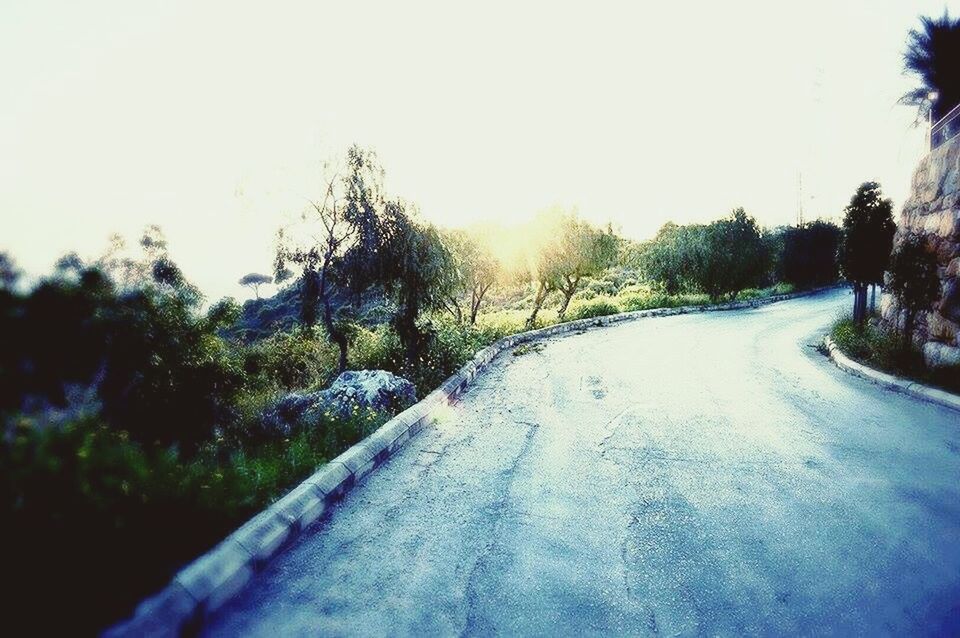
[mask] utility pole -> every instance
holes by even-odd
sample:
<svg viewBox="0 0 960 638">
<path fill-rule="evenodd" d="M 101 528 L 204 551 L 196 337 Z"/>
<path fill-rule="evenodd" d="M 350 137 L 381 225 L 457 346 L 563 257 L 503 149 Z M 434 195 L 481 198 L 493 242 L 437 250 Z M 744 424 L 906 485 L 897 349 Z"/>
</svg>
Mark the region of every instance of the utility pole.
<svg viewBox="0 0 960 638">
<path fill-rule="evenodd" d="M 802 172 L 798 172 L 798 204 L 797 225 L 798 227 L 803 225 L 803 206 L 802 183 Z"/>
</svg>

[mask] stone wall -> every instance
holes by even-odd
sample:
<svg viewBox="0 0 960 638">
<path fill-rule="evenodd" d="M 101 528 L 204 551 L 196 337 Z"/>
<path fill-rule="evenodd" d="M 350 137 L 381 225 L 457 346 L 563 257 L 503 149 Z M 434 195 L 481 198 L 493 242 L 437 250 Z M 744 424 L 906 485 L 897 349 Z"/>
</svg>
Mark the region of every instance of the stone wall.
<svg viewBox="0 0 960 638">
<path fill-rule="evenodd" d="M 960 265 L 960 136 L 927 154 L 914 171 L 911 195 L 903 206 L 894 243 L 894 250 L 910 232 L 922 234 L 937 256 L 941 286 L 941 295 L 929 312 L 920 312 L 916 318 L 915 342 L 922 347 L 928 365 L 935 367 L 960 364 Z M 892 295 L 884 292 L 881 299 L 881 321 L 888 328 L 902 327 L 906 315 Z"/>
</svg>

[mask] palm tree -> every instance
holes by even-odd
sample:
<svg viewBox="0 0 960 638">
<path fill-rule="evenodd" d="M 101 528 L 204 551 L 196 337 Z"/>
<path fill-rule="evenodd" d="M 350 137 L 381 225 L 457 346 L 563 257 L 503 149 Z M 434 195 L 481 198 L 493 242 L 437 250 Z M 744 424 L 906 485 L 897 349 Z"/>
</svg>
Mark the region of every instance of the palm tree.
<svg viewBox="0 0 960 638">
<path fill-rule="evenodd" d="M 920 119 L 930 115 L 934 122 L 942 117 L 960 102 L 960 19 L 953 20 L 946 10 L 941 18 L 920 17 L 921 27 L 910 31 L 907 40 L 907 48 L 904 54 L 904 72 L 918 77 L 921 85 L 901 97 L 900 103 L 919 107 Z M 936 97 L 930 100 L 931 93 L 935 93 Z"/>
</svg>

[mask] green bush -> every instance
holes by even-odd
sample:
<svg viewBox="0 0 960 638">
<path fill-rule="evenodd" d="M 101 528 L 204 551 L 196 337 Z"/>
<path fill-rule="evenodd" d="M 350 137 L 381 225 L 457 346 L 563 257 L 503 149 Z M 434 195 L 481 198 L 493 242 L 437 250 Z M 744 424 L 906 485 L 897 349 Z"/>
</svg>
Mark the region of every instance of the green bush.
<svg viewBox="0 0 960 638">
<path fill-rule="evenodd" d="M 53 429 L 20 419 L 8 444 L 0 446 L 0 509 L 4 523 L 4 538 L 11 548 L 4 566 L 6 578 L 17 584 L 8 595 L 7 627 L 30 623 L 31 633 L 53 632 L 63 622 L 72 633 L 89 634 L 129 612 L 135 602 L 168 582 L 180 565 L 212 547 L 230 531 L 283 494 L 319 466 L 378 427 L 386 417 L 368 413 L 346 420 L 324 419 L 313 428 L 288 439 L 255 447 L 215 440 L 187 458 L 172 448 L 142 445 L 96 418 L 79 419 Z M 39 617 L 32 613 L 38 594 L 58 602 L 58 614 Z M 89 589 L 92 573 L 103 586 Z"/>
<path fill-rule="evenodd" d="M 926 367 L 922 353 L 912 342 L 897 334 L 866 323 L 859 327 L 850 316 L 842 318 L 835 323 L 831 331 L 831 337 L 841 351 L 850 357 L 872 367 L 896 374 L 916 379 L 924 383 L 935 385 L 956 392 L 960 391 L 960 369 L 945 369 L 931 370 Z"/>
<path fill-rule="evenodd" d="M 274 388 L 280 391 L 290 391 L 326 385 L 336 373 L 338 352 L 322 334 L 319 329 L 305 329 L 299 327 L 288 333 L 278 333 L 246 347 L 244 367 L 250 378 L 250 386 L 258 388 Z"/>
<path fill-rule="evenodd" d="M 610 315 L 619 313 L 621 310 L 617 303 L 608 297 L 600 297 L 584 302 L 574 303 L 566 316 L 571 320 L 584 319 Z"/>
</svg>

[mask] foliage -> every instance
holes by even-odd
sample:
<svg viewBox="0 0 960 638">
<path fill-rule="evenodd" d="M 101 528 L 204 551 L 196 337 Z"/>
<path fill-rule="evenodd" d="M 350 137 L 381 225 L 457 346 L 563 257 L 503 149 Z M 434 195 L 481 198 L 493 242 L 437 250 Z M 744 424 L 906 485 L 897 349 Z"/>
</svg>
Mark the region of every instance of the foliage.
<svg viewBox="0 0 960 638">
<path fill-rule="evenodd" d="M 698 289 L 707 294 L 715 301 L 726 295 L 734 299 L 741 290 L 764 282 L 770 267 L 770 258 L 759 228 L 754 219 L 739 207 L 727 218 L 713 222 L 702 229 L 699 243 L 695 246 L 692 261 L 692 278 Z"/>
<path fill-rule="evenodd" d="M 383 172 L 373 152 L 354 146 L 348 150 L 344 167 L 327 182 L 324 199 L 311 203 L 312 232 L 305 228 L 281 230 L 274 270 L 279 274 L 291 263 L 302 268 L 301 285 L 303 325 L 310 327 L 317 321 L 317 305 L 327 336 L 339 349 L 338 371 L 344 371 L 348 362 L 349 323 L 355 319 L 357 302 L 372 290 L 381 291 L 397 303 L 393 323 L 404 346 L 406 358 L 414 361 L 430 336 L 419 329 L 418 319 L 421 311 L 439 307 L 457 283 L 457 272 L 450 254 L 434 227 L 417 222 L 409 206 L 401 200 L 387 200 L 383 190 Z M 298 241 L 291 238 L 291 230 L 299 230 L 302 236 Z"/>
<path fill-rule="evenodd" d="M 926 367 L 922 353 L 910 340 L 906 341 L 894 333 L 866 323 L 857 324 L 850 315 L 838 320 L 831 329 L 831 337 L 840 350 L 849 357 L 881 370 L 915 379 L 928 384 L 936 385 L 955 392 L 960 392 L 960 376 L 957 369 L 949 369 L 931 370 Z"/>
<path fill-rule="evenodd" d="M 33 633 L 91 633 L 128 612 L 137 600 L 165 585 L 184 561 L 210 548 L 232 529 L 277 498 L 321 464 L 378 427 L 384 417 L 363 414 L 351 420 L 327 420 L 286 440 L 254 447 L 227 443 L 204 447 L 188 459 L 174 450 L 142 445 L 92 417 L 71 421 L 58 428 L 44 428 L 21 422 L 10 441 L 0 447 L 0 499 L 6 543 L 19 551 L 9 552 L 4 575 L 18 585 L 8 593 L 7 625 L 16 628 L 21 622 Z M 57 601 L 59 613 L 41 616 L 31 613 L 40 595 Z M 91 573 L 103 587 L 89 588 Z"/>
<path fill-rule="evenodd" d="M 281 332 L 247 347 L 244 353 L 244 368 L 249 380 L 249 387 L 289 392 L 325 384 L 337 374 L 337 351 L 325 337 L 320 329 L 299 327 L 290 332 Z"/>
<path fill-rule="evenodd" d="M 563 298 L 557 314 L 562 318 L 572 298 L 577 291 L 582 280 L 586 277 L 597 274 L 612 265 L 618 250 L 618 239 L 611 229 L 599 229 L 578 218 L 575 212 L 553 209 L 540 215 L 535 223 L 541 228 L 541 242 L 536 248 L 531 260 L 532 266 L 531 274 L 537 290 L 532 311 L 527 323 L 532 326 L 536 320 L 536 316 L 550 292 L 559 291 Z"/>
<path fill-rule="evenodd" d="M 412 364 L 423 354 L 432 336 L 428 330 L 424 330 L 419 322 L 421 312 L 442 308 L 444 302 L 456 287 L 458 278 L 453 257 L 443 242 L 437 229 L 431 225 L 417 223 L 406 211 L 405 205 L 401 202 L 389 202 L 386 207 L 388 233 L 386 242 L 379 252 L 379 259 L 383 261 L 381 278 L 376 281 L 397 304 L 397 311 L 392 322 L 403 346 L 406 360 Z"/>
<path fill-rule="evenodd" d="M 15 286 L 21 275 L 20 271 L 11 257 L 7 253 L 0 251 L 0 289 L 9 289 Z"/>
<path fill-rule="evenodd" d="M 654 239 L 647 243 L 641 248 L 637 257 L 642 270 L 648 279 L 661 285 L 667 295 L 676 295 L 692 286 L 691 275 L 694 262 L 695 248 L 699 243 L 700 226 L 679 226 L 671 221 L 661 227 Z"/>
<path fill-rule="evenodd" d="M 617 304 L 603 298 L 599 298 L 590 301 L 575 303 L 572 307 L 568 316 L 570 320 L 574 320 L 590 318 L 611 315 L 619 313 L 621 309 Z"/>
<path fill-rule="evenodd" d="M 892 202 L 883 198 L 879 183 L 865 182 L 858 189 L 845 209 L 842 239 L 839 252 L 839 264 L 844 277 L 854 285 L 855 292 L 854 319 L 861 324 L 866 316 L 866 288 L 869 284 L 882 282 L 892 247 L 893 238 L 896 228 L 892 218 Z"/>
<path fill-rule="evenodd" d="M 782 240 L 782 251 L 779 262 L 779 275 L 782 281 L 790 283 L 801 288 L 820 286 L 835 282 L 840 274 L 837 258 L 842 232 L 838 226 L 829 222 L 816 221 L 802 225 L 787 227 L 779 233 Z"/>
<path fill-rule="evenodd" d="M 907 48 L 903 56 L 905 73 L 914 75 L 919 82 L 918 86 L 901 97 L 901 103 L 918 107 L 922 118 L 932 109 L 931 118 L 934 122 L 945 115 L 960 102 L 960 20 L 952 19 L 946 9 L 940 18 L 921 17 L 920 29 L 911 29 L 908 36 Z M 931 103 L 930 92 L 935 92 L 938 96 Z"/>
<path fill-rule="evenodd" d="M 5 381 L 0 401 L 0 416 L 7 417 L 15 411 L 40 414 L 72 413 L 81 410 L 98 410 L 108 424 L 145 443 L 179 444 L 188 450 L 211 437 L 215 426 L 231 417 L 232 407 L 244 381 L 240 359 L 215 335 L 229 315 L 220 305 L 208 317 L 197 315 L 193 293 L 183 293 L 181 278 L 168 262 L 154 274 L 161 281 L 120 294 L 98 269 L 84 269 L 73 279 L 62 276 L 44 281 L 27 294 L 7 294 L 0 298 L 0 327 L 9 342 L 0 355 L 0 370 Z"/>
<path fill-rule="evenodd" d="M 488 240 L 478 234 L 460 230 L 443 231 L 442 240 L 450 251 L 453 262 L 453 281 L 445 305 L 458 321 L 467 319 L 473 325 L 488 291 L 502 277 L 502 267 L 499 261 L 493 254 Z M 462 309 L 465 304 L 467 308 L 467 313 Z"/>
<path fill-rule="evenodd" d="M 901 242 L 890 258 L 890 274 L 889 287 L 907 313 L 905 332 L 907 338 L 912 337 L 914 316 L 917 312 L 930 309 L 932 305 L 940 296 L 940 285 L 937 268 L 936 254 L 927 246 L 922 237 L 916 234 L 910 234 Z"/>
</svg>

